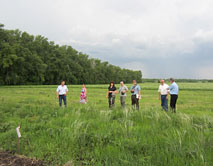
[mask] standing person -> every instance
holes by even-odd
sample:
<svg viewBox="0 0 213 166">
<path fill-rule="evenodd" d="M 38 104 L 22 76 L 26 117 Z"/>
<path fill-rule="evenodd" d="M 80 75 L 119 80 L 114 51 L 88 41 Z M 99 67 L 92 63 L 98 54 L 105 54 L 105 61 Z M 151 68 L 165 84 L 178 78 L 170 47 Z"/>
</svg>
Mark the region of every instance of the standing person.
<svg viewBox="0 0 213 166">
<path fill-rule="evenodd" d="M 82 86 L 80 98 L 80 103 L 85 104 L 86 104 L 87 100 L 86 101 L 87 95 L 87 90 L 84 83 L 83 85 L 82 85 Z"/>
<path fill-rule="evenodd" d="M 141 89 L 139 85 L 137 84 L 136 80 L 133 80 L 133 86 L 130 88 L 132 96 L 131 97 L 132 104 L 132 108 L 135 109 L 135 105 L 136 105 L 136 109 L 139 110 L 139 100 L 141 97 Z"/>
<path fill-rule="evenodd" d="M 170 78 L 170 82 L 171 84 L 168 89 L 169 91 L 170 89 L 170 94 L 171 98 L 170 99 L 170 103 L 171 111 L 174 113 L 176 113 L 176 104 L 178 97 L 179 88 L 174 79 L 175 78 Z"/>
<path fill-rule="evenodd" d="M 164 80 L 163 80 L 160 81 L 161 85 L 160 83 L 158 91 L 159 93 L 159 100 L 161 100 L 161 105 L 163 110 L 168 111 L 168 90 L 169 86 L 167 84 L 166 85 Z"/>
<path fill-rule="evenodd" d="M 125 108 L 125 105 L 126 95 L 127 97 L 126 93 L 128 90 L 127 86 L 125 86 L 123 81 L 121 81 L 120 84 L 119 92 L 120 94 L 120 102 L 122 107 Z"/>
<path fill-rule="evenodd" d="M 59 85 L 56 91 L 57 91 L 57 97 L 59 100 L 59 105 L 61 108 L 62 104 L 62 99 L 64 101 L 64 105 L 66 108 L 67 105 L 66 96 L 68 92 L 68 89 L 66 85 L 65 86 L 65 81 L 63 81 L 65 80 L 61 81 L 61 85 Z"/>
<path fill-rule="evenodd" d="M 108 99 L 109 104 L 109 108 L 110 108 L 114 107 L 115 101 L 115 96 L 117 92 L 116 90 L 117 90 L 115 86 L 115 83 L 112 81 L 111 80 L 109 87 L 108 86 L 107 96 L 106 96 Z"/>
</svg>

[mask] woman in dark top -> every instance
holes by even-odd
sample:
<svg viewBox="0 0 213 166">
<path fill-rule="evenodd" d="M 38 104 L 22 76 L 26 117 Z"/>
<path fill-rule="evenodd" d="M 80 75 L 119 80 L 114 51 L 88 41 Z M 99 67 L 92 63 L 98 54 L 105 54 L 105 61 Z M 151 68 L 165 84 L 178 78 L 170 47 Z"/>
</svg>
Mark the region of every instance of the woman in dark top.
<svg viewBox="0 0 213 166">
<path fill-rule="evenodd" d="M 108 87 L 107 96 L 106 97 L 108 98 L 109 104 L 109 108 L 112 108 L 114 106 L 115 100 L 115 94 L 117 93 L 115 85 L 116 84 L 112 81 L 111 83 L 110 81 L 110 86 Z"/>
</svg>

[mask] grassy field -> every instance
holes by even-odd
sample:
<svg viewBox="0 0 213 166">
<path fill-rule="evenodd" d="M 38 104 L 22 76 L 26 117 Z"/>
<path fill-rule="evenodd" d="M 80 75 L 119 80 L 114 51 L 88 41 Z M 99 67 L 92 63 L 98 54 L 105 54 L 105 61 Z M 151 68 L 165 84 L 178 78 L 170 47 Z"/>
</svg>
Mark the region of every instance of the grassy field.
<svg viewBox="0 0 213 166">
<path fill-rule="evenodd" d="M 141 84 L 142 90 L 142 98 L 139 112 L 131 110 L 130 99 L 130 94 L 128 93 L 126 110 L 121 109 L 119 102 L 119 95 L 116 96 L 116 105 L 115 109 L 109 111 L 106 97 L 106 90 L 109 85 L 88 85 L 88 104 L 82 106 L 79 102 L 81 85 L 72 85 L 68 86 L 69 90 L 67 108 L 59 108 L 56 96 L 56 90 L 57 86 L 0 86 L 0 149 L 5 150 L 15 151 L 17 138 L 15 129 L 20 122 L 22 137 L 20 143 L 20 150 L 22 154 L 32 158 L 43 159 L 47 165 L 63 165 L 68 162 L 74 165 L 108 165 L 153 166 L 209 166 L 213 165 L 213 83 L 179 83 L 180 91 L 176 114 L 166 113 L 161 110 L 157 92 L 158 84 L 154 83 L 145 83 Z"/>
</svg>

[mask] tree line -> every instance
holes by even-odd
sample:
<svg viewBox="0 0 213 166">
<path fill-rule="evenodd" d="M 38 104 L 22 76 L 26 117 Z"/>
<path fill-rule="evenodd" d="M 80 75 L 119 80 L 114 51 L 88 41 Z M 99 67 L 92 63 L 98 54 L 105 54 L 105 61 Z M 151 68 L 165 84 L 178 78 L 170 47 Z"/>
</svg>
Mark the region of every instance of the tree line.
<svg viewBox="0 0 213 166">
<path fill-rule="evenodd" d="M 67 83 L 76 84 L 104 84 L 113 81 L 117 83 L 122 80 L 127 83 L 131 83 L 134 78 L 139 82 L 143 81 L 142 80 L 142 75 L 141 71 L 135 71 L 127 69 L 123 69 L 117 66 L 112 65 L 107 62 L 103 62 L 98 59 L 91 58 L 87 55 L 77 51 L 70 46 L 64 45 L 60 46 L 52 41 L 48 41 L 48 39 L 40 35 L 36 36 L 31 35 L 26 32 L 22 32 L 19 30 L 9 30 L 5 29 L 3 24 L 0 24 L 0 84 L 3 85 L 48 84 L 58 84 L 62 80 L 66 80 Z"/>
</svg>

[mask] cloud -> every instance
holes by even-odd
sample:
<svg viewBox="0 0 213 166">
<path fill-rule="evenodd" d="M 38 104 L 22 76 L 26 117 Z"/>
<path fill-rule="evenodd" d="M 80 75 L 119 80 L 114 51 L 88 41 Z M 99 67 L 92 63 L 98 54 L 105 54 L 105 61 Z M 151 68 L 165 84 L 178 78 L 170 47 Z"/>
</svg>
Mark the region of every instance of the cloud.
<svg viewBox="0 0 213 166">
<path fill-rule="evenodd" d="M 88 1 L 82 0 L 44 0 L 46 1 L 39 0 L 35 1 L 31 0 L 7 1 L 0 0 L 1 4 L 0 9 L 0 21 L 6 25 L 6 28 L 15 28 L 35 34 L 42 34 L 57 43 L 71 45 L 78 50 L 85 53 L 113 64 L 132 69 L 142 70 L 144 77 L 154 78 L 160 78 L 173 76 L 179 78 L 213 78 L 213 75 L 208 74 L 213 68 L 211 64 L 213 63 L 212 49 L 213 39 L 213 13 L 212 8 L 213 4 L 213 0 L 172 0 L 165 0 L 161 1 L 157 0 L 131 0 L 92 0 Z"/>
</svg>

